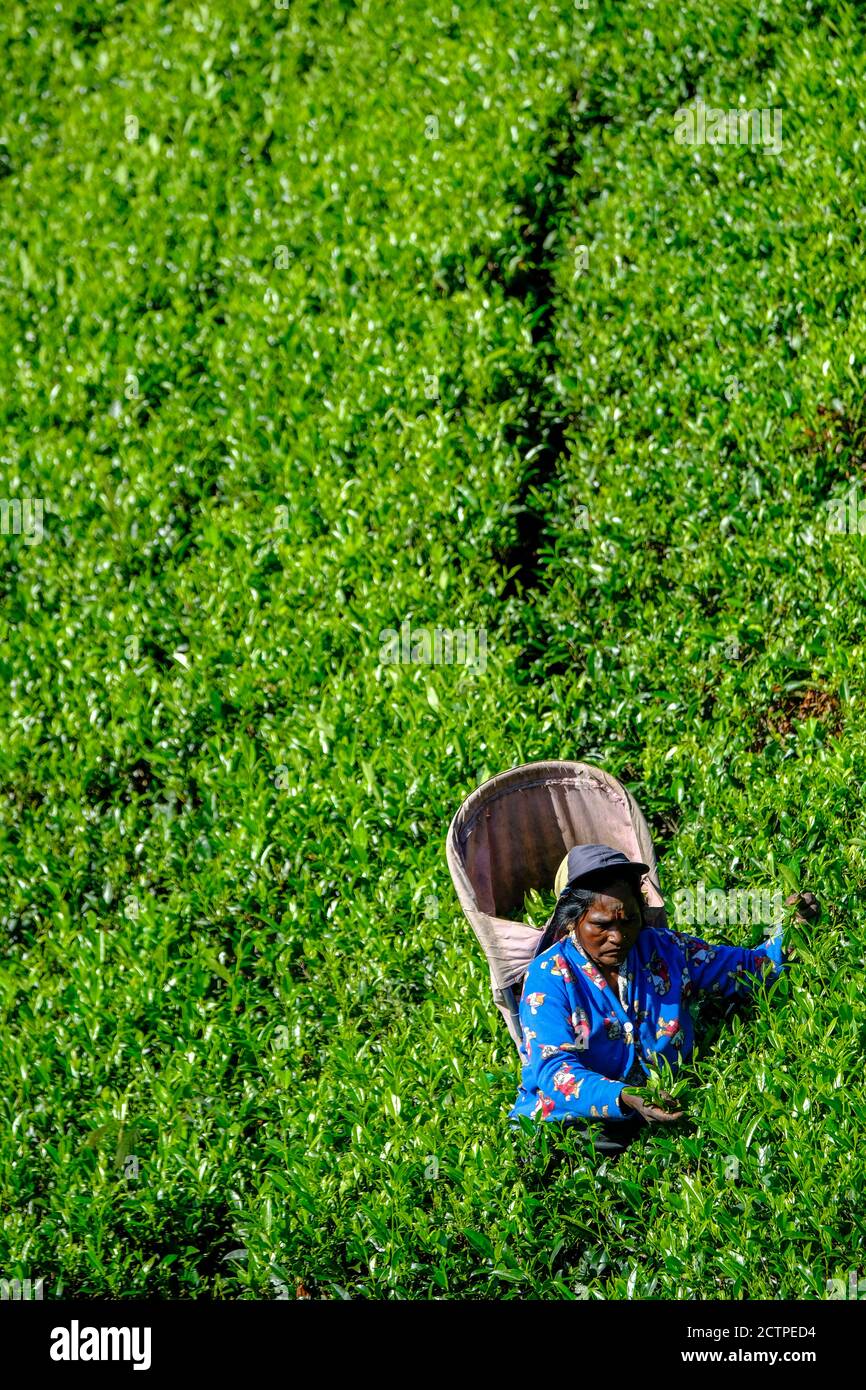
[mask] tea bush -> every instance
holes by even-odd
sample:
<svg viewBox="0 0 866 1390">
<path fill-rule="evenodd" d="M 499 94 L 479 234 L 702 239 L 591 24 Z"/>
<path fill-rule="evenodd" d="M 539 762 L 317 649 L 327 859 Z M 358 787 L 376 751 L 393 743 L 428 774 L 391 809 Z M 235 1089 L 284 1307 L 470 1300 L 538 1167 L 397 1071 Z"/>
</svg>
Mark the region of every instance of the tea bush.
<svg viewBox="0 0 866 1390">
<path fill-rule="evenodd" d="M 827 517 L 863 473 L 863 16 L 849 5 L 638 4 L 361 2 L 62 4 L 51 9 L 12 3 L 1 19 L 7 71 L 0 142 L 2 449 L 4 467 L 2 841 L 4 918 L 0 1271 L 79 1297 L 815 1298 L 862 1263 L 862 892 L 866 830 L 861 608 L 866 582 L 859 529 L 833 533 Z M 687 886 L 817 892 L 825 910 L 817 927 L 793 927 L 797 962 L 747 1013 L 706 1031 L 684 1079 L 689 1126 L 645 1133 L 617 1163 L 598 1159 L 577 1136 L 508 1129 L 518 1061 L 489 995 L 488 971 L 447 881 L 442 842 L 453 810 L 483 778 L 523 761 L 560 756 L 597 762 L 628 782 L 652 822 L 666 895 Z M 709 107 L 782 110 L 781 148 L 678 144 L 675 112 L 699 98 Z M 388 647 L 437 628 L 474 637 L 475 662 L 392 661 Z M 43 503 L 43 536 L 12 526 L 14 498 Z M 759 925 L 705 929 L 751 945 Z"/>
</svg>

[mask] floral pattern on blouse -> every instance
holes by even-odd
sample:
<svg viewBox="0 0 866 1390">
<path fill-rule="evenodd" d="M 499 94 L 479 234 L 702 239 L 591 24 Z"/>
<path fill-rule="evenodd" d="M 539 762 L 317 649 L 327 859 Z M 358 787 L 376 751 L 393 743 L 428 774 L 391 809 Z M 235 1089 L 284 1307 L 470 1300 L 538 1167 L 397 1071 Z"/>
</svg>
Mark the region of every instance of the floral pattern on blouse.
<svg viewBox="0 0 866 1390">
<path fill-rule="evenodd" d="M 616 989 L 610 988 L 601 973 L 570 937 L 562 940 L 534 960 L 526 974 L 519 1012 L 523 1033 L 521 1082 L 510 1119 L 524 1115 L 551 1121 L 575 1117 L 626 1119 L 632 1113 L 621 1108 L 618 1099 L 626 1078 L 640 1078 L 663 1056 L 674 1071 L 693 1049 L 694 1031 L 688 1000 L 700 992 L 729 997 L 750 992 L 757 978 L 774 978 L 783 970 L 780 935 L 754 949 L 709 944 L 698 938 L 666 928 L 643 928 L 619 971 Z"/>
</svg>

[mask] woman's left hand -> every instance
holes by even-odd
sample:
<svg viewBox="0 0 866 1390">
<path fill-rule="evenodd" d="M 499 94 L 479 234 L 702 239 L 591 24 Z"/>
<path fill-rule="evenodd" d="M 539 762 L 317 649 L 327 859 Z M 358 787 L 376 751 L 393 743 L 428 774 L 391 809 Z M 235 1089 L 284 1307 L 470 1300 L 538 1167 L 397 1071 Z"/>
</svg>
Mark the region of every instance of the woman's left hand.
<svg viewBox="0 0 866 1390">
<path fill-rule="evenodd" d="M 685 1112 L 681 1110 L 672 1110 L 666 1109 L 664 1104 L 660 1104 L 654 1101 L 646 1101 L 639 1095 L 624 1089 L 620 1094 L 620 1100 L 623 1105 L 634 1111 L 647 1121 L 654 1123 L 668 1123 L 681 1119 Z M 676 1104 L 671 1096 L 664 1092 L 659 1092 L 659 1100 L 666 1103 Z"/>
</svg>

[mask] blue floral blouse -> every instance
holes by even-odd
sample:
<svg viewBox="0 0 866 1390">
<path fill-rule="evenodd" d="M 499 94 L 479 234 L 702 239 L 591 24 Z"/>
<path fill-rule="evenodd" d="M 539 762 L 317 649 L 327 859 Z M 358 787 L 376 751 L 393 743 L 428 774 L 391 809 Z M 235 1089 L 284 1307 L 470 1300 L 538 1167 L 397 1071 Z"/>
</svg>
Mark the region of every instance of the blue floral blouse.
<svg viewBox="0 0 866 1390">
<path fill-rule="evenodd" d="M 510 1119 L 525 1116 L 553 1121 L 576 1117 L 628 1119 L 634 1112 L 620 1107 L 618 1098 L 625 1082 L 642 1084 L 650 1062 L 665 1056 L 674 1072 L 693 1049 L 694 1031 L 688 1000 L 699 992 L 727 997 L 746 994 L 758 978 L 775 979 L 783 969 L 781 928 L 769 941 L 754 949 L 708 944 L 701 939 L 674 930 L 644 927 L 619 970 L 619 990 L 613 988 L 569 936 L 534 959 L 526 975 L 520 1004 L 522 1079 Z M 774 965 L 770 970 L 761 962 L 767 956 Z"/>
</svg>

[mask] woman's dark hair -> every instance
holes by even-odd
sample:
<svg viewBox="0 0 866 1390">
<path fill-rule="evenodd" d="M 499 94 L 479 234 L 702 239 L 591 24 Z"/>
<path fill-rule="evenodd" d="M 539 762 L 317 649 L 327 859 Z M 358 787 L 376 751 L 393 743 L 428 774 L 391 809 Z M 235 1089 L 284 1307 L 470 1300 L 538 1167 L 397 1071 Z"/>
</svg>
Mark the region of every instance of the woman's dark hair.
<svg viewBox="0 0 866 1390">
<path fill-rule="evenodd" d="M 600 891 L 578 887 L 564 889 L 559 897 L 548 928 L 548 932 L 551 943 L 561 940 L 568 932 L 572 923 L 580 919 L 589 910 L 600 895 Z"/>
</svg>

